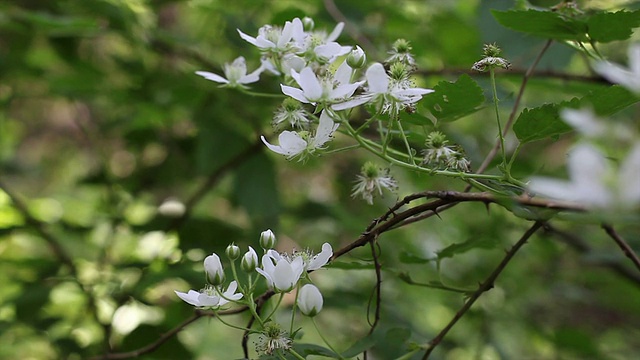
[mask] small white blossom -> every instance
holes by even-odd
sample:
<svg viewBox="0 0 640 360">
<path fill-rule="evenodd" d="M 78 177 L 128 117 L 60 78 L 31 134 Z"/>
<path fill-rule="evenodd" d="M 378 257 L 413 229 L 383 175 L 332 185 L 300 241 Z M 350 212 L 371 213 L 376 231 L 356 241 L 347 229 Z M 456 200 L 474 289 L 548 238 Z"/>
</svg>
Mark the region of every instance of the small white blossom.
<svg viewBox="0 0 640 360">
<path fill-rule="evenodd" d="M 277 292 L 289 292 L 296 286 L 304 270 L 304 260 L 300 257 L 296 257 L 290 260 L 287 258 L 282 256 L 273 250 L 268 250 L 262 259 L 262 268 L 256 268 L 256 271 L 265 277 L 270 288 Z"/>
<path fill-rule="evenodd" d="M 190 290 L 186 293 L 175 291 L 176 295 L 184 301 L 194 306 L 201 308 L 218 308 L 225 305 L 231 301 L 239 301 L 244 295 L 236 292 L 238 286 L 236 281 L 232 281 L 225 292 L 221 292 L 219 288 L 214 286 L 209 285 L 207 286 L 199 292 L 194 290 Z"/>
<path fill-rule="evenodd" d="M 311 284 L 305 284 L 300 290 L 298 296 L 298 306 L 301 312 L 306 316 L 313 317 L 319 313 L 322 309 L 323 305 L 323 299 L 322 295 L 317 287 Z"/>
<path fill-rule="evenodd" d="M 279 145 L 273 145 L 268 142 L 264 136 L 260 136 L 263 142 L 271 151 L 283 155 L 290 159 L 302 154 L 301 160 L 308 154 L 312 154 L 318 149 L 322 149 L 325 144 L 332 138 L 334 132 L 338 129 L 339 123 L 334 123 L 326 111 L 323 111 L 320 116 L 319 123 L 315 136 L 310 137 L 307 132 L 283 131 L 278 138 Z"/>
<path fill-rule="evenodd" d="M 201 76 L 208 80 L 224 84 L 223 86 L 234 87 L 242 87 L 246 84 L 257 82 L 261 73 L 266 69 L 262 66 L 260 67 L 252 73 L 248 74 L 246 64 L 244 57 L 238 57 L 230 64 L 226 63 L 224 66 L 224 73 L 226 78 L 223 77 L 214 73 L 203 71 L 196 71 L 196 74 Z"/>
<path fill-rule="evenodd" d="M 247 253 L 246 252 L 244 256 L 243 257 L 241 261 L 241 267 L 244 271 L 249 272 L 251 272 L 255 270 L 258 266 L 258 262 L 259 260 L 257 254 L 254 249 L 250 246 L 249 245 Z"/>
<path fill-rule="evenodd" d="M 305 67 L 299 73 L 294 70 L 290 71 L 292 76 L 301 89 L 285 85 L 281 85 L 282 92 L 286 95 L 291 97 L 301 102 L 316 105 L 317 103 L 324 104 L 332 104 L 343 101 L 352 96 L 355 91 L 364 81 L 354 83 L 350 83 L 350 78 L 353 70 L 344 62 L 333 75 L 329 74 L 319 79 L 311 67 Z"/>
<path fill-rule="evenodd" d="M 608 138 L 618 140 L 628 140 L 632 139 L 634 135 L 633 131 L 618 123 L 611 121 L 608 122 L 604 119 L 599 118 L 591 109 L 580 109 L 578 110 L 569 108 L 561 109 L 560 115 L 562 119 L 582 135 L 588 138 Z"/>
<path fill-rule="evenodd" d="M 261 233 L 259 241 L 261 247 L 266 250 L 274 248 L 276 241 L 276 237 L 272 230 L 271 229 L 267 229 Z"/>
<path fill-rule="evenodd" d="M 374 104 L 378 111 L 395 114 L 406 107 L 411 106 L 421 99 L 423 95 L 433 92 L 433 89 L 415 88 L 409 87 L 407 81 L 400 81 L 392 80 L 386 72 L 383 65 L 379 63 L 373 63 L 367 70 L 365 75 L 367 83 L 368 89 L 365 94 L 348 101 L 332 105 L 332 109 L 337 110 L 342 110 L 352 108 L 367 103 Z"/>
<path fill-rule="evenodd" d="M 276 26 L 266 25 L 260 28 L 258 32 L 258 36 L 255 38 L 242 32 L 241 30 L 237 30 L 241 38 L 257 47 L 264 52 L 269 52 L 276 53 L 288 51 L 294 44 L 293 40 L 297 38 L 299 42 L 304 35 L 304 33 L 302 21 L 298 18 L 295 18 L 291 21 L 287 21 L 282 29 Z"/>
<path fill-rule="evenodd" d="M 616 64 L 604 61 L 598 62 L 594 64 L 594 70 L 611 82 L 621 85 L 631 91 L 636 93 L 640 93 L 640 44 L 633 44 L 628 49 L 628 56 L 629 68 L 624 68 Z"/>
</svg>

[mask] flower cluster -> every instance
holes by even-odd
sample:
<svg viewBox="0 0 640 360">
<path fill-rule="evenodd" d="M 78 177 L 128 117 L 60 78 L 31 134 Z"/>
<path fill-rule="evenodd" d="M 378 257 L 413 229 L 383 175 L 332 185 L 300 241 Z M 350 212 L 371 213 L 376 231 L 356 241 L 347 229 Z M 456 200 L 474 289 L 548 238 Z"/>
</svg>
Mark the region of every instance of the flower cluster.
<svg viewBox="0 0 640 360">
<path fill-rule="evenodd" d="M 423 163 L 434 169 L 445 169 L 466 172 L 470 172 L 470 162 L 466 157 L 462 149 L 458 146 L 449 146 L 446 137 L 443 133 L 436 131 L 429 133 L 425 142 L 425 148 L 423 151 Z"/>
<path fill-rule="evenodd" d="M 234 278 L 224 290 L 223 286 L 226 276 L 220 257 L 214 253 L 206 257 L 203 263 L 207 285 L 199 291 L 190 290 L 186 293 L 175 291 L 178 297 L 187 303 L 201 309 L 217 310 L 230 303 L 239 303 L 253 308 L 256 304 L 253 295 L 258 281 L 251 276 L 257 272 L 266 282 L 268 287 L 276 293 L 281 294 L 287 293 L 297 289 L 297 299 L 296 304 L 301 313 L 310 317 L 317 315 L 322 309 L 323 299 L 319 289 L 310 282 L 307 272 L 318 270 L 328 263 L 333 254 L 332 246 L 328 243 L 322 244 L 322 252 L 315 254 L 308 250 L 295 252 L 291 254 L 280 253 L 273 249 L 276 243 L 275 234 L 270 230 L 266 230 L 261 233 L 259 242 L 264 252 L 260 263 L 257 252 L 249 246 L 247 252 L 241 256 L 240 248 L 234 244 L 230 244 L 225 251 L 227 257 L 231 262 L 231 267 Z M 258 348 L 263 352 L 269 354 L 276 350 L 289 350 L 293 341 L 289 334 L 268 317 L 264 319 L 259 318 L 258 322 L 263 325 Z M 250 275 L 248 282 L 243 284 L 237 276 L 235 262 L 240 259 L 240 268 Z M 259 316 L 256 311 L 253 316 Z"/>
</svg>

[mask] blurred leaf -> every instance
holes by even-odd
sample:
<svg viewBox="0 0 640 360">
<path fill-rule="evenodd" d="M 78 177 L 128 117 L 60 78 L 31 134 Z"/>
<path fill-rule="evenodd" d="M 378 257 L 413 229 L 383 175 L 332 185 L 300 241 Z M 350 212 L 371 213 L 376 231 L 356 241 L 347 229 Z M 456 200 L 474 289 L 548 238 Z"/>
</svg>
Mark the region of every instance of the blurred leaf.
<svg viewBox="0 0 640 360">
<path fill-rule="evenodd" d="M 342 352 L 341 356 L 345 358 L 352 358 L 374 346 L 377 341 L 375 337 L 376 333 L 375 331 L 373 334 L 370 334 L 365 337 L 358 340 L 350 347 L 346 350 Z"/>
<path fill-rule="evenodd" d="M 499 23 L 505 27 L 513 30 L 527 33 L 532 35 L 551 39 L 581 41 L 586 42 L 589 40 L 587 36 L 587 24 L 580 20 L 568 18 L 556 12 L 530 10 L 491 11 L 493 15 Z"/>
<path fill-rule="evenodd" d="M 556 330 L 554 339 L 556 344 L 563 348 L 570 350 L 576 354 L 589 358 L 600 358 L 598 348 L 594 343 L 591 336 L 580 329 L 566 328 L 563 328 Z"/>
<path fill-rule="evenodd" d="M 589 35 L 592 40 L 604 43 L 619 40 L 625 40 L 631 37 L 634 28 L 640 27 L 640 11 L 635 11 L 631 12 L 625 11 L 620 11 L 616 12 L 600 12 L 591 16 L 587 21 Z"/>
<path fill-rule="evenodd" d="M 313 355 L 333 358 L 337 357 L 335 353 L 331 350 L 322 346 L 317 345 L 313 344 L 306 344 L 294 344 L 294 348 L 299 354 L 304 355 Z"/>
<path fill-rule="evenodd" d="M 556 136 L 571 131 L 572 127 L 565 123 L 560 117 L 560 109 L 564 107 L 577 108 L 587 107 L 593 109 L 598 116 L 606 116 L 611 115 L 639 101 L 639 99 L 629 91 L 617 85 L 593 91 L 580 99 L 574 99 L 556 104 L 546 104 L 536 108 L 523 110 L 517 119 L 513 127 L 514 132 L 520 141 L 524 143 Z"/>
<path fill-rule="evenodd" d="M 458 254 L 461 254 L 473 249 L 479 248 L 482 249 L 489 249 L 494 248 L 499 244 L 499 240 L 491 237 L 482 236 L 465 241 L 461 243 L 455 243 L 437 252 L 438 259 L 451 258 Z"/>
<path fill-rule="evenodd" d="M 279 216 L 281 210 L 278 191 L 275 166 L 270 157 L 264 152 L 260 152 L 242 163 L 238 168 L 235 174 L 234 189 L 233 197 L 236 203 L 247 211 L 253 223 L 259 229 L 271 228 L 277 225 Z"/>
<path fill-rule="evenodd" d="M 476 112 L 485 101 L 483 91 L 478 85 L 470 76 L 463 74 L 455 82 L 443 81 L 439 82 L 434 88 L 435 92 L 425 95 L 420 105 L 427 110 L 440 122 L 450 122 L 470 114 Z"/>
<path fill-rule="evenodd" d="M 399 260 L 401 263 L 410 264 L 424 264 L 432 262 L 436 260 L 437 259 L 433 259 L 423 258 L 418 256 L 410 252 L 406 251 L 402 251 L 399 256 Z"/>
</svg>

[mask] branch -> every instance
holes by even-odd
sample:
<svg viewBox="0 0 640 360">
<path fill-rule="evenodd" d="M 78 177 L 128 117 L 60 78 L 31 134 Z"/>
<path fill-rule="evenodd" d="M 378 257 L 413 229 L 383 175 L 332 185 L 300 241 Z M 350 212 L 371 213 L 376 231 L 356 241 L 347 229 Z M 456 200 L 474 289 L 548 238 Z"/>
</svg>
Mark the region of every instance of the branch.
<svg viewBox="0 0 640 360">
<path fill-rule="evenodd" d="M 573 234 L 556 228 L 547 222 L 544 226 L 545 230 L 556 236 L 563 242 L 578 252 L 584 254 L 589 254 L 593 253 L 593 250 L 589 244 L 581 238 Z M 637 272 L 633 271 L 623 264 L 615 260 L 600 260 L 596 262 L 589 261 L 590 264 L 599 265 L 608 268 L 622 277 L 634 283 L 635 285 L 640 286 L 640 276 Z"/>
<path fill-rule="evenodd" d="M 622 250 L 625 255 L 631 260 L 638 270 L 640 270 L 640 260 L 633 250 L 623 238 L 619 236 L 612 226 L 605 224 L 601 225 L 605 231 L 616 243 Z"/>
<path fill-rule="evenodd" d="M 543 224 L 542 222 L 535 222 L 525 233 L 511 249 L 507 251 L 505 257 L 490 275 L 469 298 L 445 328 L 441 330 L 439 334 L 434 339 L 430 341 L 427 349 L 422 359 L 427 359 L 433 351 L 457 322 L 471 307 L 476 300 L 485 292 L 493 288 L 495 281 L 516 253 Z"/>
<path fill-rule="evenodd" d="M 381 299 L 381 291 L 382 281 L 381 266 L 378 255 L 379 246 L 377 242 L 375 237 L 373 240 L 369 242 L 371 248 L 372 256 L 374 262 L 376 279 L 376 284 L 374 289 L 374 293 L 375 299 L 373 300 L 375 303 L 374 318 L 373 322 L 369 322 L 371 327 L 370 326 L 369 334 L 372 334 L 378 324 L 380 319 Z M 370 310 L 371 301 L 370 301 L 368 310 Z"/>
</svg>

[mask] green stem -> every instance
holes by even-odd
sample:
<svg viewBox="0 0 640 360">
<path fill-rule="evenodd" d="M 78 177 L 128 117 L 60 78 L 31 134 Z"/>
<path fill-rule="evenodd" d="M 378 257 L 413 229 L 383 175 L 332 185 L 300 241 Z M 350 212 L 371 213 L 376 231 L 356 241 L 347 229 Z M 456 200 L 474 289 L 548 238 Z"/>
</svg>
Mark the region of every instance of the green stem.
<svg viewBox="0 0 640 360">
<path fill-rule="evenodd" d="M 357 134 L 359 134 L 370 125 L 373 121 L 377 120 L 377 116 L 374 116 L 369 119 L 354 132 Z"/>
<path fill-rule="evenodd" d="M 411 164 L 415 164 L 415 160 L 414 160 L 412 148 L 410 146 L 407 138 L 400 121 L 398 120 L 397 119 L 398 128 L 401 134 L 401 136 L 407 149 L 407 151 L 409 158 L 409 163 Z"/>
<path fill-rule="evenodd" d="M 216 316 L 220 322 L 224 323 L 223 324 L 232 328 L 244 331 L 246 331 L 250 332 L 252 330 L 250 329 L 234 325 L 227 322 L 222 319 L 222 316 L 221 316 L 217 313 L 216 312 Z"/>
<path fill-rule="evenodd" d="M 289 351 L 296 359 L 305 360 L 305 358 L 303 357 L 294 350 L 293 349 L 289 349 Z"/>
<path fill-rule="evenodd" d="M 339 359 L 344 359 L 335 349 L 327 340 L 323 335 L 319 328 L 318 327 L 314 317 L 312 317 L 311 320 L 317 332 L 325 344 L 337 355 Z"/>
<path fill-rule="evenodd" d="M 498 129 L 498 134 L 500 141 L 500 146 L 502 158 L 502 170 L 508 178 L 511 178 L 509 171 L 506 167 L 506 161 L 505 143 L 500 118 L 499 105 L 499 100 L 497 95 L 497 91 L 495 77 L 495 71 L 493 67 L 489 67 L 490 76 L 490 80 L 492 88 L 494 107 L 495 110 Z"/>
<path fill-rule="evenodd" d="M 255 92 L 242 88 L 237 88 L 241 93 L 254 97 L 276 98 L 283 98 L 286 96 L 282 94 L 261 93 Z"/>
<path fill-rule="evenodd" d="M 274 307 L 270 314 L 264 319 L 265 323 L 267 321 L 274 315 L 278 308 L 284 296 L 284 293 L 280 293 L 280 295 L 277 302 Z"/>
<path fill-rule="evenodd" d="M 290 329 L 289 334 L 293 334 L 294 323 L 296 314 L 298 298 L 300 287 L 300 282 L 298 282 L 294 302 L 294 304 L 292 308 L 292 312 L 290 324 Z"/>
<path fill-rule="evenodd" d="M 253 293 L 249 293 L 248 296 L 248 301 L 247 305 L 254 318 L 260 323 L 262 329 L 264 329 L 265 325 L 265 321 L 263 321 L 257 312 L 255 307 L 255 303 L 253 297 Z"/>
</svg>

